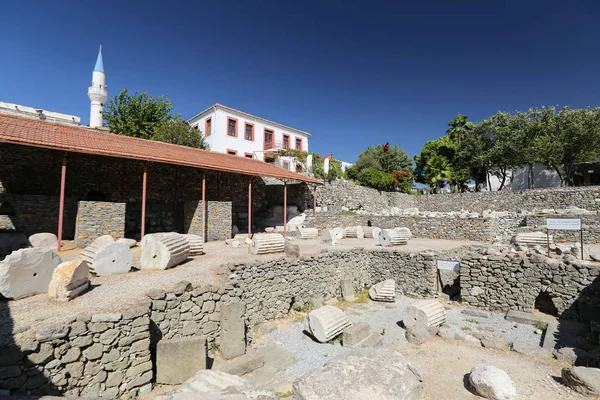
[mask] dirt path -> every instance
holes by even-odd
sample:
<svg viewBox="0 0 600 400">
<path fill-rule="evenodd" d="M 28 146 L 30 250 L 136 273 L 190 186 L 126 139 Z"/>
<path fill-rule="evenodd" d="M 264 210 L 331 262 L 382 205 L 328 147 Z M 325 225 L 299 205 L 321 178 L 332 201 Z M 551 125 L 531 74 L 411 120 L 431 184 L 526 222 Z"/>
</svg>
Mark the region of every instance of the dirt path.
<svg viewBox="0 0 600 400">
<path fill-rule="evenodd" d="M 584 398 L 560 383 L 561 369 L 568 365 L 549 358 L 537 358 L 523 356 L 515 352 L 494 350 L 474 347 L 459 341 L 447 341 L 437 337 L 419 346 L 412 346 L 400 352 L 409 359 L 418 363 L 424 369 L 425 377 L 425 388 L 424 399 L 431 400 L 447 400 L 482 399 L 465 388 L 464 380 L 468 380 L 467 375 L 474 366 L 481 363 L 495 366 L 504 370 L 513 380 L 516 386 L 519 400 L 567 400 Z"/>
</svg>

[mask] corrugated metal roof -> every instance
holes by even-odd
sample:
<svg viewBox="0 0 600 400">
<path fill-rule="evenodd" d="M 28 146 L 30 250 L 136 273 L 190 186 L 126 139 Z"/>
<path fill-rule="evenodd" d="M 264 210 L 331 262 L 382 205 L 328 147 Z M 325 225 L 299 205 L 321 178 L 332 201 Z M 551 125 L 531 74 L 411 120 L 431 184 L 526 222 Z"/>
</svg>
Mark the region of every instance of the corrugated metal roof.
<svg viewBox="0 0 600 400">
<path fill-rule="evenodd" d="M 256 176 L 264 176 L 321 184 L 322 182 L 314 178 L 292 172 L 258 160 L 159 142 L 118 135 L 82 127 L 62 125 L 41 120 L 12 115 L 0 114 L 0 142 L 72 152 L 171 164 Z"/>
</svg>

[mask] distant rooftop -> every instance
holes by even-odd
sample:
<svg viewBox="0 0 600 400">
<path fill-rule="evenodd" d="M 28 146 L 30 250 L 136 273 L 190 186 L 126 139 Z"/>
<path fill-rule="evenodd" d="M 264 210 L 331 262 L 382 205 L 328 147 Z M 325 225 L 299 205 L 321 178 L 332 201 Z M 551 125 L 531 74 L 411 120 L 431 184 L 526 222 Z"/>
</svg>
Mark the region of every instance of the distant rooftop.
<svg viewBox="0 0 600 400">
<path fill-rule="evenodd" d="M 38 109 L 32 107 L 10 103 L 0 101 L 0 113 L 15 115 L 58 123 L 72 125 L 80 125 L 80 117 L 46 110 Z"/>
</svg>

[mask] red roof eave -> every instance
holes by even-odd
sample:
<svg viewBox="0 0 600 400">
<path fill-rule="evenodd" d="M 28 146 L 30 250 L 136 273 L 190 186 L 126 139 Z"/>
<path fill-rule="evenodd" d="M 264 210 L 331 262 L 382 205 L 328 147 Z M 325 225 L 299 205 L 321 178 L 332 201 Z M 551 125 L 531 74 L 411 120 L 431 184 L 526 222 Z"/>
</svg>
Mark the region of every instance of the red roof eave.
<svg viewBox="0 0 600 400">
<path fill-rule="evenodd" d="M 255 176 L 266 176 L 281 179 L 286 179 L 317 184 L 323 184 L 319 180 L 289 171 L 257 160 L 149 140 L 117 135 L 83 127 L 66 125 L 19 116 L 0 114 L 0 142 L 5 143 L 72 152 L 178 165 Z"/>
</svg>

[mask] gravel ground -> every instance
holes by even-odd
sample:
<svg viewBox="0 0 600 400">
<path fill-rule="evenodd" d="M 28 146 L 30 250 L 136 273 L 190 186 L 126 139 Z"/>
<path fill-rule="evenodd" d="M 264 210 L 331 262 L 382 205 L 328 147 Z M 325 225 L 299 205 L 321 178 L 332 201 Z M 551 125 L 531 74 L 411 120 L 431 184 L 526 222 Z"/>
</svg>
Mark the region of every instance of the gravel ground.
<svg viewBox="0 0 600 400">
<path fill-rule="evenodd" d="M 321 366 L 333 357 L 347 351 L 340 343 L 332 344 L 320 344 L 303 332 L 303 323 L 288 321 L 282 321 L 279 328 L 263 338 L 265 343 L 274 343 L 294 354 L 299 358 L 298 362 L 284 370 L 281 375 L 282 379 L 291 381 Z M 397 294 L 396 303 L 381 303 L 369 301 L 365 303 L 355 303 L 344 311 L 352 322 L 367 322 L 370 326 L 372 332 L 383 333 L 383 346 L 395 350 L 402 350 L 412 346 L 405 340 L 405 331 L 402 327 L 401 323 L 406 306 L 417 300 Z M 466 309 L 453 303 L 447 306 L 447 323 L 460 329 L 466 334 L 482 335 L 503 337 L 507 343 L 518 340 L 538 345 L 540 341 L 540 335 L 534 334 L 535 328 L 529 325 L 518 324 L 504 320 L 504 313 L 490 313 L 488 318 L 475 317 L 461 313 Z"/>
</svg>

